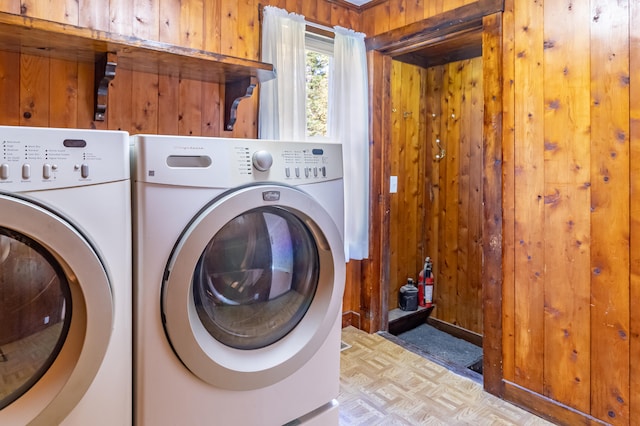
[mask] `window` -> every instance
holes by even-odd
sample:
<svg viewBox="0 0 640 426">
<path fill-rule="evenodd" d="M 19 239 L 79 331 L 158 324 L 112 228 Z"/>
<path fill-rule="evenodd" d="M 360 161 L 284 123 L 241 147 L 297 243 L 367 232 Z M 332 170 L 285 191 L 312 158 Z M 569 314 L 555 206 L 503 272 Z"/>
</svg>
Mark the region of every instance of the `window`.
<svg viewBox="0 0 640 426">
<path fill-rule="evenodd" d="M 306 133 L 308 138 L 325 138 L 329 137 L 328 117 L 329 115 L 329 83 L 332 69 L 333 49 L 333 39 L 329 37 L 307 31 L 305 36 L 306 56 L 306 116 L 307 126 Z"/>
</svg>

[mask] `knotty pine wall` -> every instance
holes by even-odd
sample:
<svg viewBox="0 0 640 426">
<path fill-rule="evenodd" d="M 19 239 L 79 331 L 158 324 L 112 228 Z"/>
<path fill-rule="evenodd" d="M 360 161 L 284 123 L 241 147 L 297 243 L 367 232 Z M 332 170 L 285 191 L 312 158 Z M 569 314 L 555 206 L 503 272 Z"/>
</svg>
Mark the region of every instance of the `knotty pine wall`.
<svg viewBox="0 0 640 426">
<path fill-rule="evenodd" d="M 483 112 L 482 60 L 478 57 L 425 69 L 396 61 L 392 65 L 391 88 L 392 128 L 391 175 L 398 176 L 398 192 L 390 197 L 390 228 L 391 250 L 390 259 L 389 308 L 398 307 L 398 290 L 411 276 L 415 281 L 427 255 L 433 259 L 436 286 L 434 297 L 436 306 L 430 316 L 482 335 L 482 294 L 481 271 L 482 153 Z M 438 160 L 435 156 L 440 153 L 437 140 L 445 151 L 444 159 Z"/>
<path fill-rule="evenodd" d="M 504 91 L 503 126 L 503 289 L 502 308 L 504 397 L 568 424 L 598 422 L 633 425 L 640 417 L 640 310 L 634 306 L 640 298 L 640 52 L 640 4 L 631 0 L 551 1 L 505 0 L 503 19 L 503 87 Z M 391 0 L 362 12 L 363 30 L 371 36 L 462 5 L 462 0 L 412 1 Z"/>
</svg>

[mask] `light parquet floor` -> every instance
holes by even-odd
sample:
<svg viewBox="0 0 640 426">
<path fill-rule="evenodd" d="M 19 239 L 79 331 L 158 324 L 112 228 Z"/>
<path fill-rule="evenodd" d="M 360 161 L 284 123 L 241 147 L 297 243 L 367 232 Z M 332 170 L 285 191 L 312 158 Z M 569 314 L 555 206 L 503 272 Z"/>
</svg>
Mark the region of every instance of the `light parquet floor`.
<svg viewBox="0 0 640 426">
<path fill-rule="evenodd" d="M 507 425 L 540 426 L 553 424 L 483 391 L 481 384 L 459 375 L 376 334 L 369 334 L 351 326 L 342 330 L 342 341 L 351 347 L 341 351 L 340 416 L 340 426 L 367 425 Z"/>
</svg>

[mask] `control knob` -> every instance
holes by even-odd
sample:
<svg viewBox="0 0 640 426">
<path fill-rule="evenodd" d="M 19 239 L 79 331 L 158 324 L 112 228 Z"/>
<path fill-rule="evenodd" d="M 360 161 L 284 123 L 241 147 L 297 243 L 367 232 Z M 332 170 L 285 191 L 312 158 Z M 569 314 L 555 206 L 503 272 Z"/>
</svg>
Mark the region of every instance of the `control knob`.
<svg viewBox="0 0 640 426">
<path fill-rule="evenodd" d="M 266 171 L 270 169 L 273 163 L 273 157 L 268 151 L 264 150 L 259 150 L 254 153 L 252 157 L 252 162 L 254 167 L 259 171 Z"/>
</svg>

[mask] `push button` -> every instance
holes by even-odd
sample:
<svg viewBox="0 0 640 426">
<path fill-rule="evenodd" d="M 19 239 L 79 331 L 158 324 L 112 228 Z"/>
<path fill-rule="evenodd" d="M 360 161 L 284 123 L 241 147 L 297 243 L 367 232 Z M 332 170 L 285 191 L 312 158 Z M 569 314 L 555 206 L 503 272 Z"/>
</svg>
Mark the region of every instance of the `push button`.
<svg viewBox="0 0 640 426">
<path fill-rule="evenodd" d="M 83 178 L 87 178 L 89 175 L 89 166 L 86 164 L 82 164 L 81 167 L 81 175 Z"/>
<path fill-rule="evenodd" d="M 26 180 L 30 179 L 31 175 L 31 168 L 29 164 L 23 164 L 22 169 L 22 177 L 25 181 Z"/>
<path fill-rule="evenodd" d="M 4 163 L 0 165 L 0 179 L 5 180 L 9 178 L 9 165 L 5 163 Z"/>
<path fill-rule="evenodd" d="M 44 164 L 42 174 L 43 172 L 43 178 L 46 179 L 50 179 L 52 174 L 52 166 L 49 164 Z"/>
</svg>

